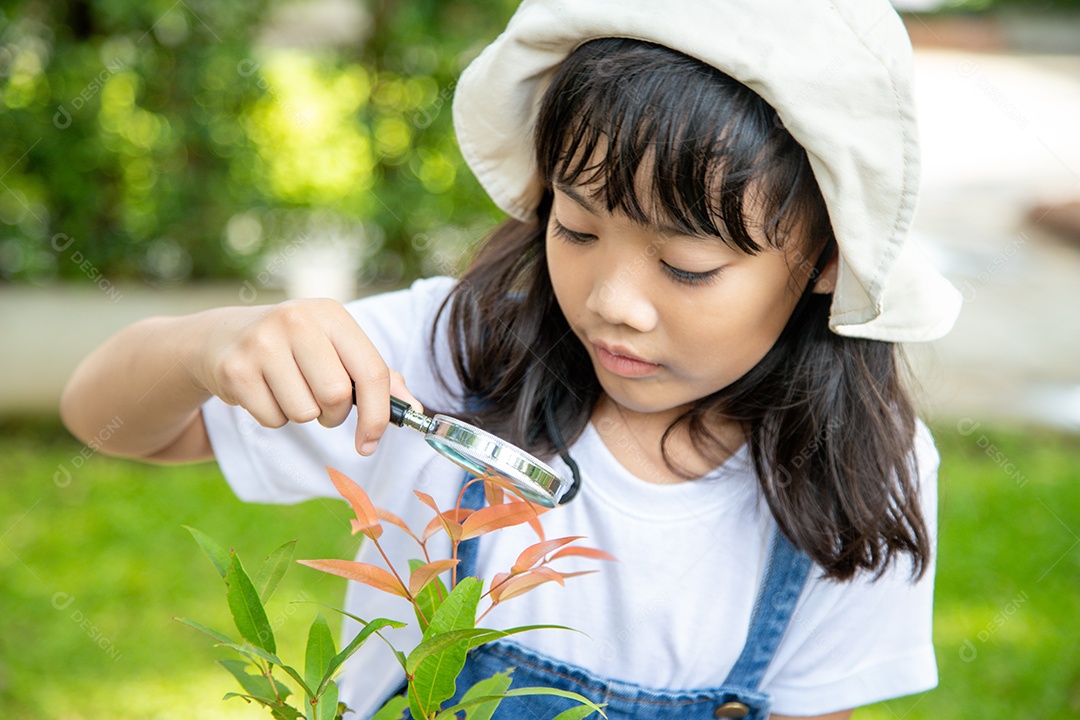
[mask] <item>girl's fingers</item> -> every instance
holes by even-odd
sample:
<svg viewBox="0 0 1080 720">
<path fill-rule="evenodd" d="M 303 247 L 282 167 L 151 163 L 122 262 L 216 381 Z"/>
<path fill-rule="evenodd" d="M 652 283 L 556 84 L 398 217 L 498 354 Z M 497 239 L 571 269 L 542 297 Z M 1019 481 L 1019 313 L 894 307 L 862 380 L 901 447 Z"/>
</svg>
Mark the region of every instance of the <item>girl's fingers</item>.
<svg viewBox="0 0 1080 720">
<path fill-rule="evenodd" d="M 318 409 L 317 420 L 325 427 L 335 427 L 344 422 L 352 410 L 352 382 L 333 345 L 324 333 L 312 333 L 309 337 L 298 338 L 293 349 L 295 360 Z"/>
<path fill-rule="evenodd" d="M 288 419 L 282 410 L 268 384 L 264 382 L 250 385 L 245 394 L 242 406 L 262 426 L 272 428 L 279 428 L 286 424 Z"/>
<path fill-rule="evenodd" d="M 295 423 L 306 423 L 319 417 L 321 410 L 304 376 L 291 355 L 284 355 L 263 370 L 266 383 L 280 409 L 288 420 Z"/>
<path fill-rule="evenodd" d="M 398 371 L 390 369 L 390 394 L 409 403 L 415 411 L 423 413 L 424 411 L 423 405 L 416 399 L 408 389 L 402 375 Z"/>
<path fill-rule="evenodd" d="M 390 420 L 390 372 L 385 362 L 369 339 L 350 317 L 330 339 L 355 387 L 357 414 L 357 426 L 355 440 L 357 450 L 363 455 L 371 455 Z"/>
</svg>

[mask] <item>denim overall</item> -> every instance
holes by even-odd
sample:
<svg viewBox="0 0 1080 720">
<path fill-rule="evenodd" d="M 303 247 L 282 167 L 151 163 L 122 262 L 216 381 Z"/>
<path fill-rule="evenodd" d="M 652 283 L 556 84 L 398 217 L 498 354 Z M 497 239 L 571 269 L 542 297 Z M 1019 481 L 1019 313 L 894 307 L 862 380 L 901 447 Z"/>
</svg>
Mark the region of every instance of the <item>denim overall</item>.
<svg viewBox="0 0 1080 720">
<path fill-rule="evenodd" d="M 787 627 L 809 573 L 810 559 L 777 531 L 772 540 L 769 563 L 757 600 L 745 645 L 730 673 L 720 686 L 697 690 L 666 690 L 606 679 L 581 668 L 538 653 L 510 640 L 495 641 L 470 651 L 463 673 L 458 677 L 456 701 L 475 683 L 512 667 L 512 688 L 536 686 L 550 687 L 578 693 L 595 702 L 606 704 L 605 711 L 610 720 L 708 720 L 727 717 L 764 720 L 769 716 L 771 697 L 757 689 Z M 547 720 L 576 705 L 574 701 L 548 696 L 503 699 L 492 720 L 528 719 Z M 481 537 L 461 543 L 459 550 L 459 576 L 477 575 L 477 545 Z M 484 502 L 483 484 L 475 483 L 466 489 L 462 506 L 477 510 Z"/>
</svg>

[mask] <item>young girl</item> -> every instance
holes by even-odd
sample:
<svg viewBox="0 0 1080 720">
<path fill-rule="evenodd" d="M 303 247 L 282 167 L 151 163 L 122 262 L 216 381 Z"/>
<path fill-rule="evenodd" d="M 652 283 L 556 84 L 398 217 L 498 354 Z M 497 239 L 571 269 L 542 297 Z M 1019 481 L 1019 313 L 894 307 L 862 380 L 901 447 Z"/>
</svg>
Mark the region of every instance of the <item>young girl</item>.
<svg viewBox="0 0 1080 720">
<path fill-rule="evenodd" d="M 576 498 L 543 517 L 549 536 L 582 535 L 622 561 L 561 587 L 549 585 L 498 607 L 488 618 L 492 626 L 567 624 L 583 632 L 537 631 L 474 651 L 459 686 L 513 666 L 515 684 L 563 687 L 602 701 L 613 718 L 846 717 L 857 706 L 934 687 L 937 679 L 931 636 L 937 454 L 902 385 L 894 342 L 932 339 L 949 330 L 959 306 L 959 295 L 925 264 L 906 238 L 915 200 L 918 162 L 909 83 L 910 49 L 900 21 L 885 1 L 532 0 L 461 77 L 453 111 L 463 154 L 494 199 L 513 216 L 487 239 L 464 278 L 419 280 L 410 289 L 350 303 L 310 300 L 146 320 L 119 333 L 83 362 L 68 387 L 61 410 L 71 430 L 84 439 L 116 414 L 126 420 L 104 451 L 161 462 L 215 459 L 242 500 L 283 503 L 336 495 L 322 467 L 335 466 L 364 485 L 374 501 L 417 527 L 429 512 L 411 492 L 422 488 L 447 508 L 461 487 L 461 470 L 429 450 L 417 433 L 387 429 L 389 393 L 459 416 L 546 459 L 578 484 Z M 404 677 L 384 646 L 369 643 L 346 668 L 342 698 L 363 718 L 401 687 Z M 483 540 L 464 560 L 465 571 L 487 577 L 511 565 L 531 531 L 515 528 Z M 405 601 L 350 583 L 346 609 L 366 617 L 408 617 Z M 565 706 L 542 701 L 503 703 L 501 717 L 550 717 Z M 403 544 L 389 559 L 404 564 L 412 548 Z"/>
</svg>

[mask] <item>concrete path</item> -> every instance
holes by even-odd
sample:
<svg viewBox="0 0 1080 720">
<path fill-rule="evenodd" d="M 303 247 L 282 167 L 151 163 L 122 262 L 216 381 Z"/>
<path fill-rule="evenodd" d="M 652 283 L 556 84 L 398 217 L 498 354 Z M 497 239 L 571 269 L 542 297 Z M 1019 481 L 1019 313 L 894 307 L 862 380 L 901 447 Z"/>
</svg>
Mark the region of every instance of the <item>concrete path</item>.
<svg viewBox="0 0 1080 720">
<path fill-rule="evenodd" d="M 925 405 L 930 413 L 954 417 L 1031 419 L 1080 430 L 1080 247 L 1039 229 L 1025 218 L 1032 206 L 1080 199 L 1080 57 L 982 55 L 968 52 L 926 51 L 917 54 L 917 86 L 924 147 L 923 195 L 916 223 L 920 241 L 966 298 L 955 332 L 930 347 L 911 348 L 925 388 Z"/>
</svg>

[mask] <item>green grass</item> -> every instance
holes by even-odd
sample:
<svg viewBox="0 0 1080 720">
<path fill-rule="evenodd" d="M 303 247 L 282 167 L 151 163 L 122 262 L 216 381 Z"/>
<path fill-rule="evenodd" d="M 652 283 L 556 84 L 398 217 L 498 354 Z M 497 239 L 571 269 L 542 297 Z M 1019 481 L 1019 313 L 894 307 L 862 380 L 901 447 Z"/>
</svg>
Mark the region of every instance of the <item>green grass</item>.
<svg viewBox="0 0 1080 720">
<path fill-rule="evenodd" d="M 348 507 L 342 503 L 317 501 L 289 507 L 246 505 L 235 499 L 213 465 L 165 468 L 146 466 L 95 455 L 75 467 L 81 447 L 47 423 L 28 428 L 9 423 L 0 427 L 0 717 L 7 719 L 142 720 L 185 718 L 269 718 L 240 700 L 220 701 L 235 683 L 214 661 L 228 656 L 208 639 L 170 619 L 181 614 L 225 631 L 231 628 L 220 578 L 181 525 L 191 525 L 236 548 L 251 570 L 274 546 L 299 537 L 297 557 L 350 557 L 357 546 L 347 530 Z M 941 526 L 934 630 L 942 685 L 932 692 L 860 710 L 859 720 L 941 718 L 1062 718 L 1080 715 L 1080 442 L 1075 436 L 981 428 L 966 436 L 944 424 L 935 431 L 944 458 L 941 474 Z M 279 645 L 283 658 L 299 658 L 315 606 L 289 602 L 299 598 L 340 605 L 344 581 L 300 567 L 290 569 L 269 608 L 271 621 L 280 620 Z M 70 484 L 54 478 L 61 464 L 72 472 Z M 1002 453 L 994 458 L 986 452 L 990 443 Z"/>
</svg>

